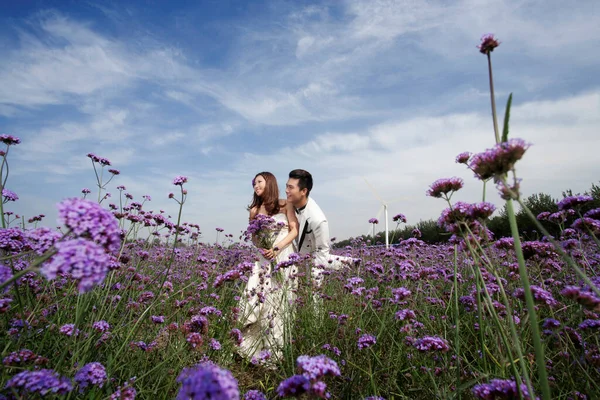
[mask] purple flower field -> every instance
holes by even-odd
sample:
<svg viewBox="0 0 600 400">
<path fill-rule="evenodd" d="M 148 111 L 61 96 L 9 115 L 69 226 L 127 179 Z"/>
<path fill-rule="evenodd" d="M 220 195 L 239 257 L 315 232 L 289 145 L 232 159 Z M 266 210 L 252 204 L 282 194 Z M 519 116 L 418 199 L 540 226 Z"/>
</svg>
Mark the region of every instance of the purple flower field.
<svg viewBox="0 0 600 400">
<path fill-rule="evenodd" d="M 200 244 L 200 225 L 180 220 L 187 196 L 187 177 L 175 176 L 169 197 L 180 205 L 176 220 L 152 209 L 150 196 L 137 197 L 118 185 L 119 199 L 101 195 L 119 174 L 108 159 L 89 153 L 97 181 L 98 199 L 87 199 L 90 189 L 83 189 L 80 198 L 68 198 L 57 204 L 60 229 L 41 215 L 25 219 L 11 217 L 10 203 L 19 200 L 16 193 L 2 188 L 0 243 L 0 322 L 1 356 L 0 399 L 57 398 L 132 399 L 137 398 L 220 399 L 328 398 L 351 399 L 431 399 L 435 398 L 494 399 L 541 398 L 590 399 L 600 398 L 600 212 L 596 209 L 579 216 L 579 207 L 593 199 L 583 196 L 566 197 L 557 206 L 578 218 L 557 237 L 544 236 L 540 241 L 523 241 L 517 236 L 493 239 L 485 223 L 495 210 L 491 203 L 452 203 L 450 197 L 464 185 L 458 178 L 440 179 L 431 185 L 427 195 L 449 202 L 437 223 L 453 236 L 447 244 L 431 245 L 419 239 L 420 233 L 389 248 L 369 246 L 360 238 L 338 253 L 361 261 L 339 271 L 326 271 L 322 286 L 313 285 L 309 278 L 312 259 L 298 255 L 276 268 L 298 268 L 290 278 L 299 282 L 286 316 L 281 360 L 267 350 L 249 360 L 237 354 L 245 339 L 242 329 L 244 287 L 258 258 L 258 250 L 246 241 L 235 242 L 233 234 L 216 229 L 226 237 L 222 244 Z M 485 182 L 492 178 L 510 207 L 508 217 L 513 224 L 512 201 L 519 202 L 519 179 L 507 183 L 507 175 L 530 145 L 519 139 L 506 139 L 480 154 L 462 153 L 457 159 Z M 0 135 L 2 146 L 1 182 L 6 182 L 9 149 L 20 152 L 28 146 L 12 135 Z M 500 43 L 491 35 L 483 37 L 480 51 L 488 56 Z M 279 283 L 274 282 L 248 295 L 262 302 Z M 276 323 L 265 320 L 265 338 Z M 407 218 L 399 213 L 393 220 L 406 223 Z M 270 282 L 267 272 L 260 278 Z"/>
</svg>

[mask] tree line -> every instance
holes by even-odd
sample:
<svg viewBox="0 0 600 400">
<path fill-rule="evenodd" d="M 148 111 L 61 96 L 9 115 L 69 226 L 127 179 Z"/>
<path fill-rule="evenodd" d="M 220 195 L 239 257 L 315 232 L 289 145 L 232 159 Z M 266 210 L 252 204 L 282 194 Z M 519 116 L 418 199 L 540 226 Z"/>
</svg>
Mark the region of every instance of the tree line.
<svg viewBox="0 0 600 400">
<path fill-rule="evenodd" d="M 430 244 L 446 243 L 452 235 L 438 226 L 437 220 L 431 219 L 430 220 L 420 221 L 413 225 L 408 224 L 399 229 L 389 231 L 390 244 L 411 238 L 420 235 L 419 239 Z M 545 193 L 538 193 L 530 196 L 522 201 L 532 212 L 536 216 L 544 212 L 554 213 L 558 211 L 558 200 Z M 486 225 L 489 230 L 494 234 L 494 238 L 511 237 L 510 227 L 507 215 L 506 204 L 496 215 L 489 219 Z M 539 240 L 542 236 L 523 208 L 518 209 L 516 217 L 521 236 L 525 240 Z M 584 213 L 591 209 L 600 208 L 600 186 L 592 184 L 591 188 L 582 194 L 593 197 L 593 201 L 581 206 L 580 214 Z M 370 245 L 385 245 L 385 231 L 376 232 L 374 239 L 372 235 L 363 235 L 359 237 L 364 241 L 370 241 Z M 560 228 L 558 224 L 542 219 L 541 224 L 555 237 L 560 235 Z M 333 248 L 343 248 L 355 242 L 359 238 L 349 238 L 334 243 Z M 581 215 L 572 215 L 568 217 L 562 226 L 567 227 Z M 571 189 L 562 192 L 563 198 L 574 195 Z"/>
</svg>

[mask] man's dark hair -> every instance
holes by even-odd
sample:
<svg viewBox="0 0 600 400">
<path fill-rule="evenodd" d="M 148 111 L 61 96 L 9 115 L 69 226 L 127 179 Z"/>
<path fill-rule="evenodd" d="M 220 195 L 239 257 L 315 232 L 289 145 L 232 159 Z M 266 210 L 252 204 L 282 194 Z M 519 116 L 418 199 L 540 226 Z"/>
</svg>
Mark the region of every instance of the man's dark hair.
<svg viewBox="0 0 600 400">
<path fill-rule="evenodd" d="M 309 172 L 301 169 L 295 169 L 289 173 L 289 178 L 298 179 L 298 184 L 299 190 L 307 189 L 307 198 L 313 186 L 313 181 L 312 176 Z"/>
</svg>

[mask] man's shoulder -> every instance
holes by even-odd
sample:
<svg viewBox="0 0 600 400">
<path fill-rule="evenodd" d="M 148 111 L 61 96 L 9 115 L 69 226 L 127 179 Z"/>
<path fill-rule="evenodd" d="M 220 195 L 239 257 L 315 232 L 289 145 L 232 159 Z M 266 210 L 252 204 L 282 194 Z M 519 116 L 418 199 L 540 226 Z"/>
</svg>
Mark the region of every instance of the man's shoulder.
<svg viewBox="0 0 600 400">
<path fill-rule="evenodd" d="M 308 207 L 309 209 L 310 218 L 312 222 L 319 222 L 326 221 L 326 219 L 325 215 L 322 210 L 319 206 L 314 199 L 310 198 L 309 199 Z"/>
</svg>

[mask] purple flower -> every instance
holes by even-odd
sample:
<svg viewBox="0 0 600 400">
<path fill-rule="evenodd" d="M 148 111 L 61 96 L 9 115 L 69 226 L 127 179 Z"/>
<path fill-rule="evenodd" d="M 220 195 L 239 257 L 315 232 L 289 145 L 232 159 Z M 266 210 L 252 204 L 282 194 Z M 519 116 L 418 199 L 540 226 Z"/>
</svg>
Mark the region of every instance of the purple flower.
<svg viewBox="0 0 600 400">
<path fill-rule="evenodd" d="M 296 397 L 310 390 L 310 381 L 306 376 L 302 375 L 295 375 L 282 381 L 278 387 L 277 392 L 280 397 L 287 397 L 291 396 Z"/>
<path fill-rule="evenodd" d="M 216 351 L 221 350 L 221 346 L 220 342 L 213 338 L 211 338 L 210 343 L 210 347 L 214 350 Z"/>
<path fill-rule="evenodd" d="M 4 229 L 0 228 L 0 249 L 6 251 L 10 253 L 16 253 L 20 252 L 25 249 L 29 245 L 26 234 L 18 228 L 8 228 Z"/>
<path fill-rule="evenodd" d="M 550 318 L 546 318 L 543 323 L 542 327 L 545 329 L 554 329 L 560 327 L 561 324 L 560 323 L 558 320 Z"/>
<path fill-rule="evenodd" d="M 560 293 L 564 296 L 568 298 L 576 300 L 578 303 L 591 310 L 596 310 L 600 308 L 600 298 L 596 294 L 592 292 L 591 288 L 584 287 L 570 286 L 566 286 Z"/>
<path fill-rule="evenodd" d="M 572 227 L 578 231 L 583 233 L 587 233 L 590 231 L 595 235 L 600 234 L 600 220 L 594 219 L 587 217 L 582 217 L 584 218 L 579 218 L 573 222 Z"/>
<path fill-rule="evenodd" d="M 591 218 L 596 220 L 600 220 L 600 208 L 596 208 L 586 212 L 584 215 L 584 217 Z"/>
<path fill-rule="evenodd" d="M 82 194 L 90 194 L 91 192 L 91 190 L 87 188 L 83 188 L 81 191 Z"/>
<path fill-rule="evenodd" d="M 580 195 L 578 196 L 570 196 L 566 197 L 560 201 L 559 201 L 557 205 L 559 210 L 574 209 L 581 205 L 585 204 L 594 200 L 592 196 L 586 195 Z"/>
<path fill-rule="evenodd" d="M 305 355 L 297 357 L 297 365 L 306 377 L 307 376 L 311 381 L 316 380 L 328 375 L 333 376 L 340 376 L 341 373 L 337 363 L 324 355 L 312 357 Z"/>
<path fill-rule="evenodd" d="M 68 336 L 78 336 L 78 335 L 80 331 L 79 329 L 76 329 L 74 324 L 66 324 L 62 326 L 61 326 L 59 330 L 60 333 L 65 335 Z"/>
<path fill-rule="evenodd" d="M 43 264 L 40 271 L 47 279 L 51 280 L 60 275 L 66 274 L 70 277 L 78 282 L 78 288 L 80 293 L 86 292 L 90 290 L 96 285 L 102 283 L 108 271 L 111 260 L 109 256 L 104 249 L 97 244 L 85 239 L 80 238 L 56 243 L 57 253 L 50 260 Z"/>
<path fill-rule="evenodd" d="M 235 328 L 231 330 L 229 334 L 230 336 L 238 346 L 241 345 L 241 344 L 243 340 L 243 336 L 240 330 L 236 328 Z"/>
<path fill-rule="evenodd" d="M 433 184 L 430 185 L 430 189 L 426 193 L 427 195 L 436 198 L 440 198 L 444 195 L 447 195 L 448 193 L 457 191 L 462 188 L 464 183 L 462 179 L 457 177 L 450 178 L 445 178 L 436 180 Z"/>
<path fill-rule="evenodd" d="M 42 227 L 32 230 L 26 231 L 25 234 L 28 240 L 30 247 L 39 255 L 41 255 L 51 248 L 63 235 L 59 232 L 46 227 Z"/>
<path fill-rule="evenodd" d="M 481 53 L 487 55 L 494 50 L 494 48 L 498 47 L 500 43 L 494 36 L 493 34 L 486 34 L 481 37 L 481 43 L 477 46 L 479 49 Z"/>
<path fill-rule="evenodd" d="M 120 171 L 115 169 L 110 169 L 107 171 L 113 175 L 119 175 L 120 173 Z"/>
<path fill-rule="evenodd" d="M 0 284 L 1 284 L 8 281 L 13 276 L 11 268 L 8 267 L 2 264 L 0 264 Z M 7 292 L 10 288 L 8 286 L 4 288 L 3 292 Z"/>
<path fill-rule="evenodd" d="M 173 185 L 176 185 L 181 186 L 185 183 L 186 183 L 188 178 L 184 176 L 176 176 L 173 181 Z"/>
<path fill-rule="evenodd" d="M 367 334 L 363 334 L 358 340 L 357 344 L 359 349 L 369 348 L 370 347 L 375 344 L 376 344 L 376 337 L 372 335 Z"/>
<path fill-rule="evenodd" d="M 137 394 L 136 390 L 133 386 L 133 382 L 135 381 L 135 378 L 131 378 L 130 380 L 126 382 L 123 386 L 119 386 L 115 392 L 110 396 L 110 400 L 134 400 Z"/>
<path fill-rule="evenodd" d="M 536 218 L 541 221 L 547 220 L 551 213 L 546 211 L 539 213 L 538 216 Z"/>
<path fill-rule="evenodd" d="M 30 350 L 26 349 L 21 349 L 20 351 L 11 353 L 3 359 L 3 364 L 7 366 L 21 366 L 28 363 L 32 362 L 38 365 L 46 362 L 49 360 L 44 357 L 39 356 Z"/>
<path fill-rule="evenodd" d="M 110 326 L 106 321 L 102 320 L 93 323 L 92 328 L 99 332 L 103 332 L 101 333 L 107 332 L 110 328 Z"/>
<path fill-rule="evenodd" d="M 393 219 L 394 222 L 399 222 L 406 223 L 407 221 L 406 217 L 402 214 L 398 214 L 394 216 Z"/>
<path fill-rule="evenodd" d="M 471 154 L 470 152 L 462 152 L 464 153 L 460 153 L 456 158 L 456 163 L 463 164 L 467 164 Z"/>
<path fill-rule="evenodd" d="M 261 391 L 257 390 L 250 390 L 244 394 L 243 400 L 267 400 L 267 398 Z"/>
<path fill-rule="evenodd" d="M 8 146 L 13 145 L 20 144 L 21 142 L 19 138 L 11 135 L 6 134 L 2 134 L 1 136 L 0 134 L 0 141 Z"/>
<path fill-rule="evenodd" d="M 97 362 L 93 362 L 87 364 L 78 371 L 75 376 L 75 380 L 80 388 L 80 392 L 83 392 L 86 387 L 91 386 L 97 386 L 101 388 L 104 384 L 106 382 L 107 376 L 105 368 L 101 363 Z"/>
<path fill-rule="evenodd" d="M 200 399 L 223 400 L 231 400 L 240 398 L 237 381 L 233 376 L 230 371 L 223 369 L 211 362 L 204 362 L 192 367 L 183 369 L 177 380 L 182 386 L 176 398 L 178 400 Z"/>
<path fill-rule="evenodd" d="M 407 320 L 411 320 L 416 319 L 416 316 L 413 310 L 408 309 L 404 309 L 397 312 L 396 311 L 395 318 L 398 320 L 402 321 Z"/>
<path fill-rule="evenodd" d="M 43 369 L 35 371 L 23 371 L 14 376 L 7 382 L 6 389 L 15 390 L 26 398 L 28 394 L 39 394 L 43 396 L 49 394 L 66 394 L 72 391 L 73 387 L 69 379 L 61 376 L 53 370 L 47 369 Z"/>
<path fill-rule="evenodd" d="M 433 351 L 438 351 L 445 352 L 449 350 L 448 342 L 444 339 L 436 336 L 426 336 L 419 339 L 414 342 L 413 346 L 422 352 Z"/>
<path fill-rule="evenodd" d="M 587 319 L 579 325 L 579 329 L 585 330 L 586 329 L 600 329 L 600 320 L 597 320 Z"/>
<path fill-rule="evenodd" d="M 511 170 L 516 162 L 524 155 L 529 146 L 526 142 L 521 139 L 510 139 L 506 142 L 500 143 L 482 153 L 475 154 L 471 160 L 469 166 L 475 173 L 475 176 L 482 180 L 500 176 Z"/>
<path fill-rule="evenodd" d="M 17 194 L 10 190 L 6 189 L 2 189 L 2 195 L 4 199 L 4 203 L 8 202 L 9 201 L 17 201 L 19 198 Z"/>
<path fill-rule="evenodd" d="M 367 221 L 371 224 L 378 224 L 379 222 L 376 218 L 372 218 Z"/>
<path fill-rule="evenodd" d="M 493 379 L 488 383 L 475 385 L 472 390 L 473 395 L 477 398 L 486 400 L 505 399 L 515 399 L 520 398 L 516 382 L 511 379 L 509 380 Z M 520 389 L 525 399 L 529 399 L 531 398 L 528 392 L 526 384 L 521 384 Z"/>
<path fill-rule="evenodd" d="M 64 200 L 58 205 L 59 213 L 59 221 L 64 224 L 77 236 L 85 236 L 90 238 L 104 247 L 111 252 L 115 252 L 119 251 L 121 244 L 120 229 L 117 220 L 112 213 L 104 209 L 98 204 L 88 200 L 82 199 L 73 198 Z"/>
<path fill-rule="evenodd" d="M 480 203 L 476 203 L 471 206 L 471 217 L 475 219 L 479 219 L 481 220 L 486 219 L 492 215 L 496 208 L 493 204 L 486 202 L 482 202 Z"/>
<path fill-rule="evenodd" d="M 535 285 L 531 285 L 530 288 L 533 295 L 534 300 L 539 303 L 543 303 L 551 307 L 556 307 L 559 303 L 553 297 L 551 293 L 545 290 L 540 287 Z M 525 293 L 523 288 L 519 288 L 514 291 L 514 296 L 522 300 L 526 299 L 525 298 Z"/>
</svg>

